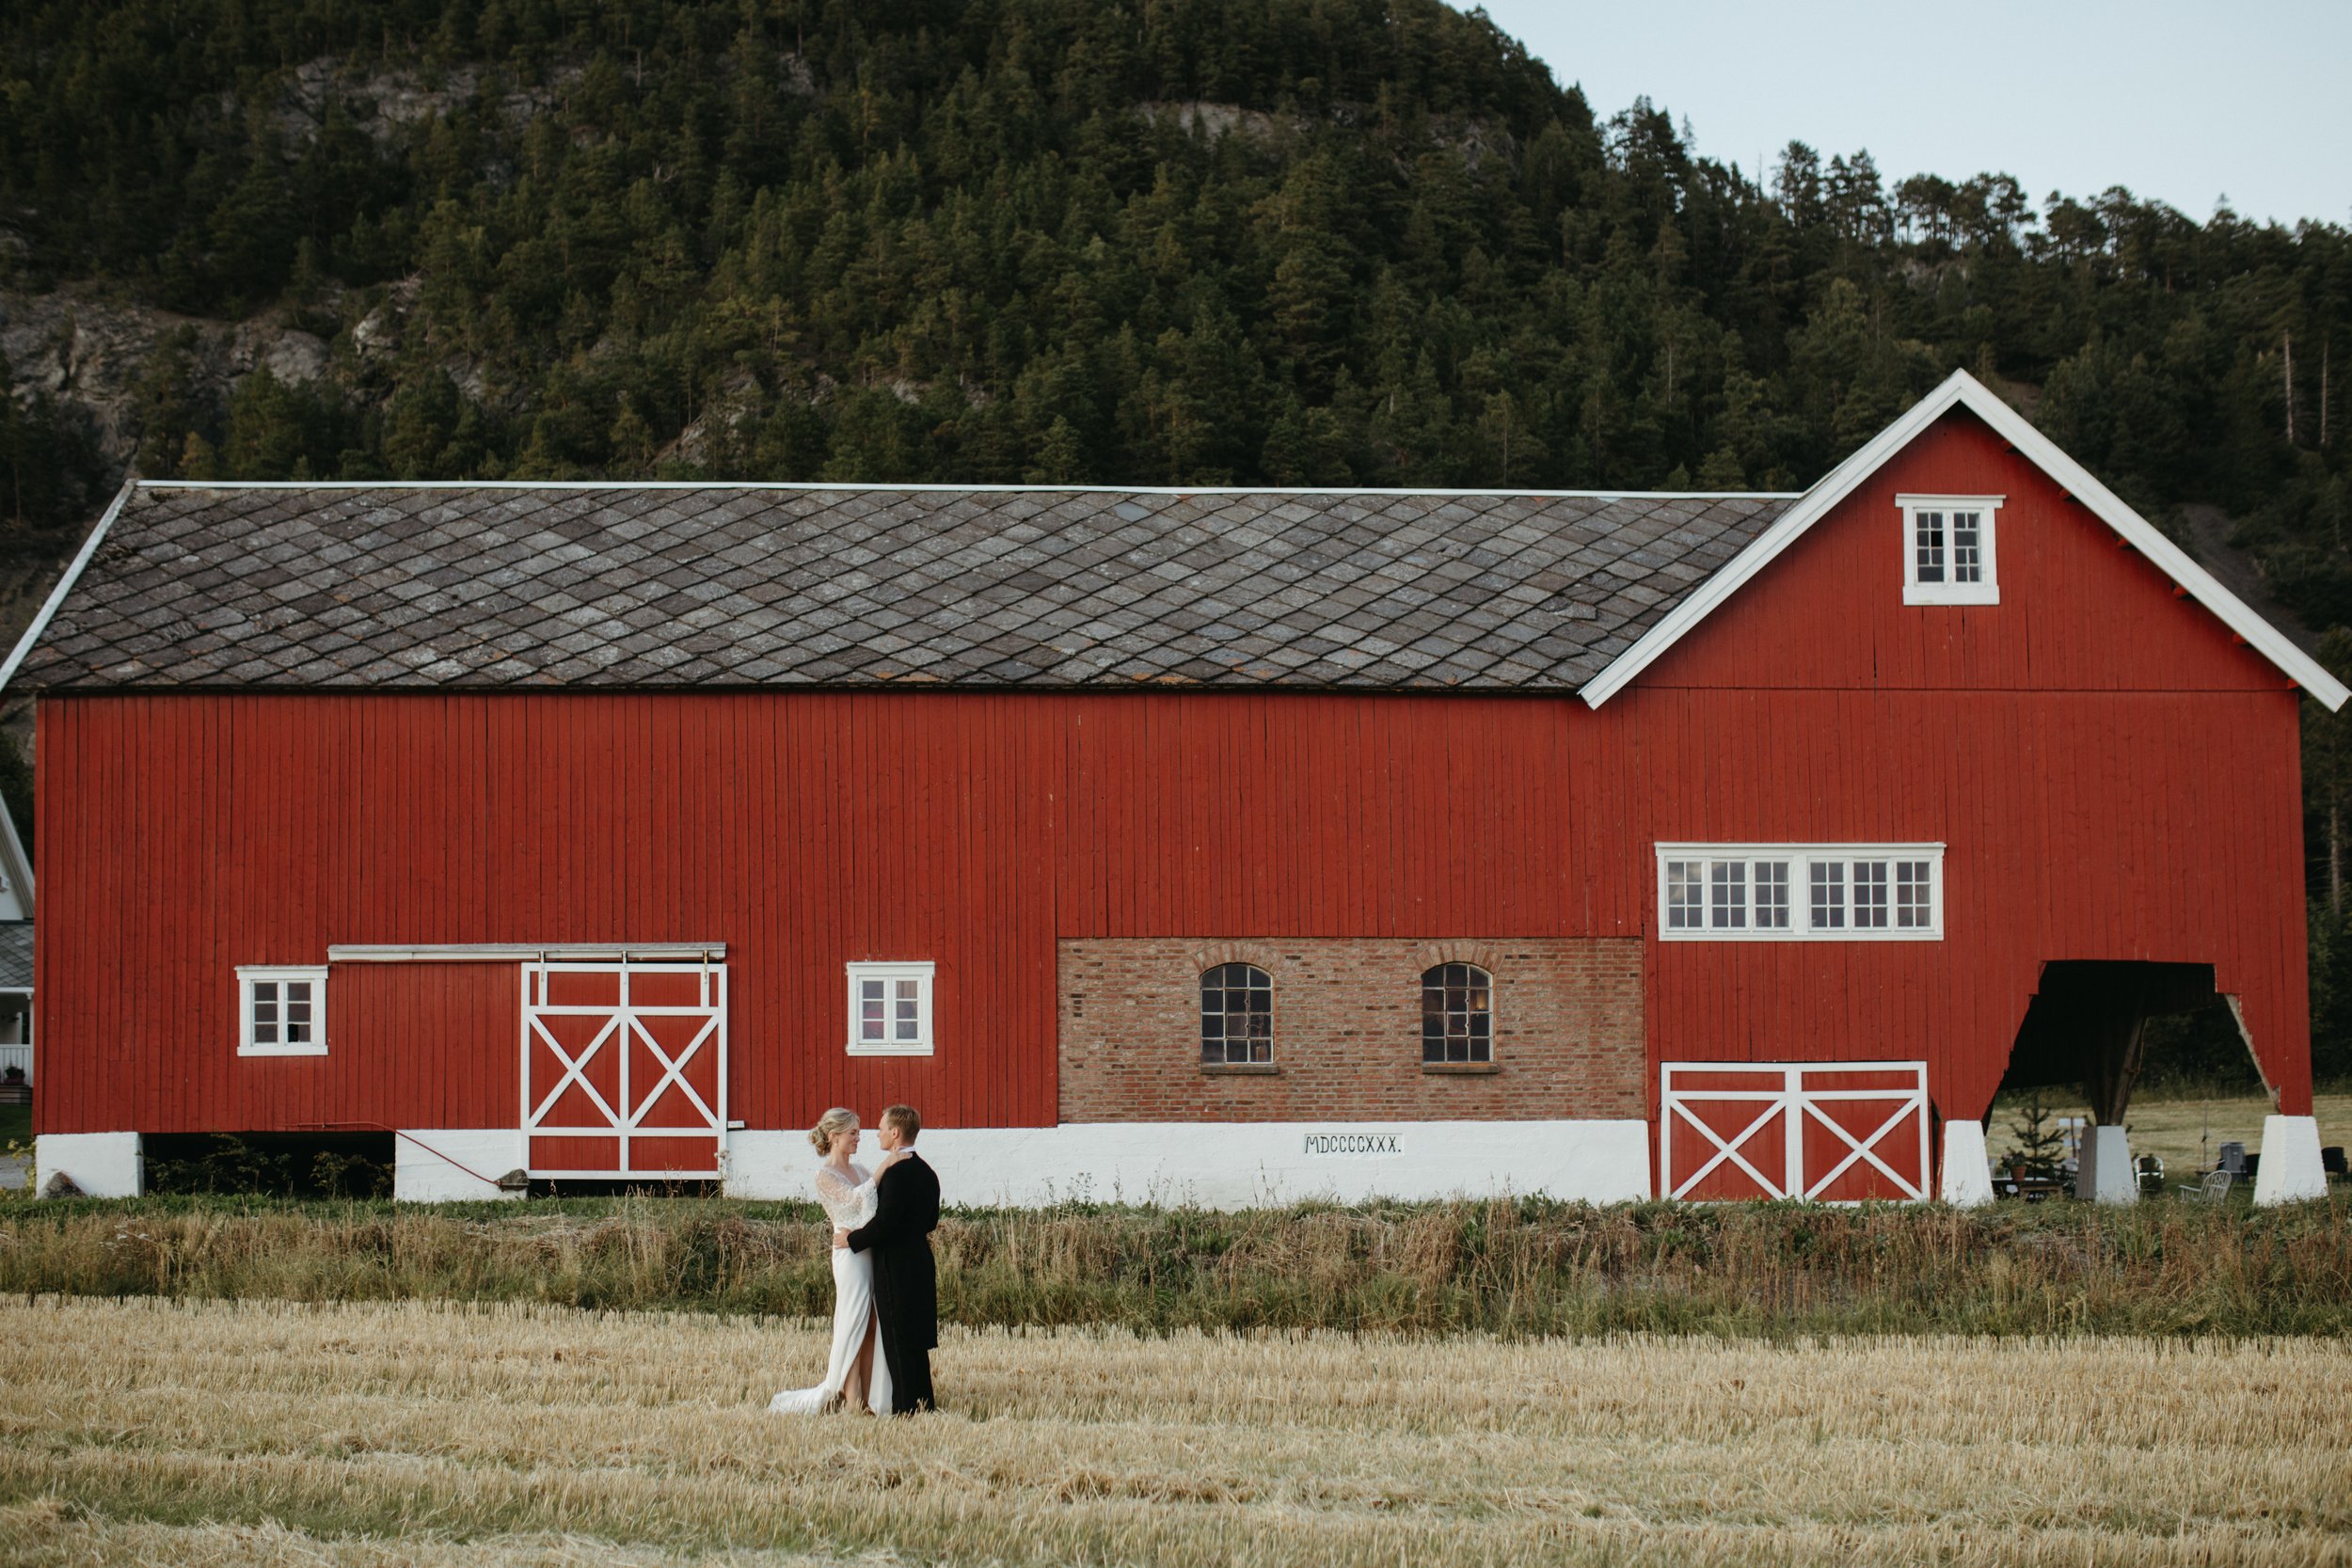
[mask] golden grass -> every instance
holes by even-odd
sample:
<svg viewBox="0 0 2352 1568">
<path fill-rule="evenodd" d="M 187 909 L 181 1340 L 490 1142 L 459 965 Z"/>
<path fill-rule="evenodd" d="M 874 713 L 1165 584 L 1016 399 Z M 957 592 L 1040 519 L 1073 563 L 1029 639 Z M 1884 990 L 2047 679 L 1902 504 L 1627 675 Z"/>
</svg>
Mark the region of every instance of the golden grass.
<svg viewBox="0 0 2352 1568">
<path fill-rule="evenodd" d="M 937 1362 L 948 1411 L 914 1421 L 771 1418 L 761 1406 L 773 1386 L 813 1379 L 824 1349 L 817 1327 L 742 1316 L 591 1312 L 528 1305 L 200 1303 L 17 1298 L 0 1309 L 11 1371 L 0 1396 L 0 1565 L 103 1560 L 191 1563 L 790 1563 L 808 1554 L 879 1554 L 893 1561 L 1313 1565 L 1469 1563 L 2352 1563 L 2352 1354 L 2339 1341 L 1874 1338 L 1787 1344 L 1639 1337 L 1570 1341 L 951 1331 Z"/>
<path fill-rule="evenodd" d="M 1531 1200 L 1316 1207 L 1236 1213 L 1093 1208 L 957 1212 L 935 1233 L 943 1317 L 965 1326 L 1544 1335 L 1643 1333 L 2237 1336 L 2352 1335 L 2352 1193 L 2325 1200 L 2267 1210 L 2172 1200 L 2134 1205 L 2005 1204 L 1971 1212 L 1931 1207 L 1655 1204 L 1599 1209 Z M 830 1235 L 813 1207 L 640 1196 L 456 1208 L 197 1198 L 0 1204 L 0 1294 L 342 1301 L 509 1301 L 614 1310 L 687 1310 L 794 1316 L 830 1309 Z"/>
</svg>

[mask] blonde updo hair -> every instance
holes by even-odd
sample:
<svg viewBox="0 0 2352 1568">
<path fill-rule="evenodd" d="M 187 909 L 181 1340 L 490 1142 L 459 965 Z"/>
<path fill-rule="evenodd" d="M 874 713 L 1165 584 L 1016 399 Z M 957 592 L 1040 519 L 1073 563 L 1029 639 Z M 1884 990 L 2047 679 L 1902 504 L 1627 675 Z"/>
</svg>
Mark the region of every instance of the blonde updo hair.
<svg viewBox="0 0 2352 1568">
<path fill-rule="evenodd" d="M 834 1139 L 839 1133 L 859 1128 L 861 1124 L 855 1113 L 848 1108 L 834 1107 L 825 1112 L 809 1134 L 813 1146 L 820 1156 L 829 1156 Z"/>
</svg>

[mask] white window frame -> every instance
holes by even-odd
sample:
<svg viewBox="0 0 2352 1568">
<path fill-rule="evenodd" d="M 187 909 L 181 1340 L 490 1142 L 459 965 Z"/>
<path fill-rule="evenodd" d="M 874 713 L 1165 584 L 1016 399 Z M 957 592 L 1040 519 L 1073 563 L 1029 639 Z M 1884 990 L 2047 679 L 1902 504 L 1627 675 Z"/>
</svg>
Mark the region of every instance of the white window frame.
<svg viewBox="0 0 2352 1568">
<path fill-rule="evenodd" d="M 238 966 L 238 1056 L 318 1056 L 327 1054 L 326 1023 L 326 990 L 328 973 L 327 966 Z M 308 982 L 312 986 L 311 1039 L 301 1042 L 289 1042 L 284 1039 L 285 984 Z M 257 983 L 278 984 L 278 1027 L 281 1038 L 273 1042 L 257 1042 L 254 1037 L 254 989 Z"/>
<path fill-rule="evenodd" d="M 1995 543 L 1997 514 L 2006 497 L 1900 494 L 1895 498 L 1902 518 L 1903 601 L 1906 605 L 1997 605 L 1999 596 Z M 1953 512 L 1981 513 L 1980 580 L 1962 584 L 1950 580 L 1952 548 L 1948 518 Z M 1941 513 L 1947 516 L 1946 562 L 1947 581 L 1923 583 L 1918 580 L 1917 536 L 1919 514 Z"/>
<path fill-rule="evenodd" d="M 928 1056 L 936 1053 L 933 1028 L 935 964 L 930 961 L 848 962 L 847 966 L 847 1052 L 853 1056 Z M 865 981 L 880 981 L 885 984 L 885 1002 L 892 1000 L 888 988 L 892 982 L 917 980 L 917 1027 L 920 1037 L 913 1042 L 892 1038 L 878 1042 L 861 1039 L 861 988 Z M 893 1018 L 885 1013 L 886 1030 Z"/>
<path fill-rule="evenodd" d="M 1657 938 L 1664 942 L 1910 942 L 1944 940 L 1944 844 L 1721 844 L 1661 842 L 1657 845 L 1654 891 Z M 1857 927 L 1853 923 L 1854 863 L 1886 863 L 1885 905 L 1889 924 L 1882 927 Z M 1896 926 L 1898 875 L 1894 863 L 1925 861 L 1930 866 L 1928 923 L 1924 926 Z M 1759 862 L 1787 863 L 1787 927 L 1759 928 L 1755 923 L 1756 865 Z M 1814 927 L 1810 870 L 1817 862 L 1841 864 L 1843 925 Z M 1667 878 L 1670 864 L 1699 863 L 1697 926 L 1671 927 Z M 1739 881 L 1746 901 L 1738 925 L 1717 925 L 1715 863 L 1740 862 L 1745 868 Z"/>
</svg>

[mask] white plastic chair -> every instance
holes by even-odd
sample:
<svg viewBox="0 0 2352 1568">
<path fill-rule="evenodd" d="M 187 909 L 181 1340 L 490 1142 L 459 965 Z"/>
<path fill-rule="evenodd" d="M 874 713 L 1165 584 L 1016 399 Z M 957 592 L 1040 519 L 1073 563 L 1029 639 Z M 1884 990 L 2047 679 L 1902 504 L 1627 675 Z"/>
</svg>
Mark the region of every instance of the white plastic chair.
<svg viewBox="0 0 2352 1568">
<path fill-rule="evenodd" d="M 2233 1181 L 2231 1171 L 2217 1168 L 2205 1174 L 2200 1182 L 2192 1184 L 2180 1184 L 2175 1190 L 2185 1194 L 2192 1199 L 2202 1201 L 2217 1201 L 2226 1197 Z"/>
</svg>

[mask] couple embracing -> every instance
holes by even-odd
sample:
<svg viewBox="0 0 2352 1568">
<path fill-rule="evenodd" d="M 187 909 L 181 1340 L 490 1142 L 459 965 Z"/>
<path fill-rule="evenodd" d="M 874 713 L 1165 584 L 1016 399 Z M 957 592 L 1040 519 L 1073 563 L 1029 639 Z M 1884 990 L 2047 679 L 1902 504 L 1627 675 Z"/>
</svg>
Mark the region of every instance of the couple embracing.
<svg viewBox="0 0 2352 1568">
<path fill-rule="evenodd" d="M 933 1406 L 929 1354 L 937 1344 L 935 1273 L 928 1237 L 938 1222 L 939 1184 L 935 1173 L 914 1152 L 921 1118 L 909 1105 L 891 1105 L 882 1114 L 878 1140 L 885 1155 L 870 1173 L 855 1160 L 862 1133 L 857 1115 L 844 1107 L 827 1111 L 811 1132 L 811 1140 L 822 1158 L 815 1174 L 817 1196 L 833 1224 L 833 1266 L 836 1296 L 826 1379 L 817 1386 L 777 1393 L 769 1408 L 781 1414 L 817 1414 L 838 1407 L 882 1414 L 908 1414 Z"/>
</svg>

